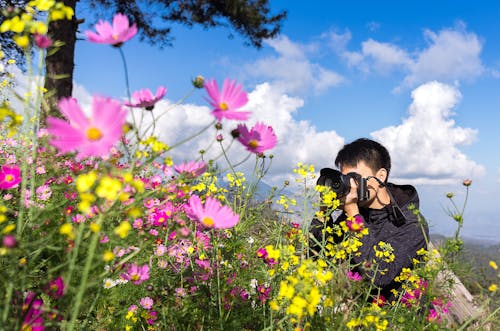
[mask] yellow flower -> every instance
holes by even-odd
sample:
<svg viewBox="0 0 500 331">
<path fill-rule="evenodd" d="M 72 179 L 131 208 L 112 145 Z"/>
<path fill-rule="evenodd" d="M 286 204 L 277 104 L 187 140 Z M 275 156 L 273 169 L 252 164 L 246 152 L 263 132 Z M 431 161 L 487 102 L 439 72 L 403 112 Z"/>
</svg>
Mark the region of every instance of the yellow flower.
<svg viewBox="0 0 500 331">
<path fill-rule="evenodd" d="M 489 291 L 494 292 L 498 290 L 498 286 L 495 284 L 491 284 L 488 289 Z"/>
<path fill-rule="evenodd" d="M 66 223 L 62 225 L 59 230 L 60 234 L 66 235 L 68 238 L 69 239 L 74 239 L 75 236 L 73 230 L 73 225 L 70 223 Z"/>
<path fill-rule="evenodd" d="M 89 227 L 91 231 L 95 233 L 100 231 L 101 227 L 100 225 L 94 222 L 93 222 L 91 223 L 90 223 Z"/>
<path fill-rule="evenodd" d="M 77 177 L 76 180 L 76 187 L 77 189 L 80 193 L 89 191 L 90 189 L 94 184 L 97 179 L 97 175 L 95 172 L 91 172 L 87 174 L 82 174 Z"/>
<path fill-rule="evenodd" d="M 47 11 L 51 9 L 55 4 L 55 0 L 33 0 L 35 1 L 30 1 L 28 4 L 28 6 L 35 7 L 39 10 L 42 11 Z"/>
<path fill-rule="evenodd" d="M 115 201 L 118 197 L 118 195 L 122 188 L 122 186 L 121 182 L 117 179 L 107 176 L 103 178 L 102 178 L 98 186 L 95 191 L 97 196 L 104 198 L 110 201 Z"/>
<path fill-rule="evenodd" d="M 108 250 L 104 252 L 103 257 L 102 256 L 103 261 L 108 262 L 114 259 L 115 255 L 112 251 Z"/>
<path fill-rule="evenodd" d="M 496 265 L 495 261 L 490 261 L 489 264 L 489 266 L 495 270 L 499 269 L 498 268 L 497 263 Z"/>
<path fill-rule="evenodd" d="M 129 222 L 125 221 L 123 221 L 114 229 L 114 233 L 123 239 L 123 238 L 127 237 L 128 234 L 132 227 Z"/>
<path fill-rule="evenodd" d="M 7 234 L 13 231 L 16 227 L 16 225 L 14 224 L 9 224 L 3 228 L 2 233 L 3 234 Z"/>
<path fill-rule="evenodd" d="M 22 48 L 25 48 L 29 46 L 29 38 L 25 35 L 17 35 L 12 38 L 17 45 Z"/>
<path fill-rule="evenodd" d="M 50 11 L 50 17 L 49 15 L 51 21 L 66 19 L 70 20 L 73 16 L 74 12 L 72 8 L 64 5 L 64 4 L 59 2 L 55 5 L 53 10 Z"/>
</svg>

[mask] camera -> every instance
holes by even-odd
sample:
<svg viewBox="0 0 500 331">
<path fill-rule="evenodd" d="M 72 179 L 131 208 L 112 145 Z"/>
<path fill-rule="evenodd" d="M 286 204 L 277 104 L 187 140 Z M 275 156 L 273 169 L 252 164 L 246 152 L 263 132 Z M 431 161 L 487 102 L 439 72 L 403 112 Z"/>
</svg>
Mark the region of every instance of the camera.
<svg viewBox="0 0 500 331">
<path fill-rule="evenodd" d="M 339 198 L 347 195 L 351 188 L 350 182 L 350 178 L 352 178 L 356 181 L 357 185 L 357 189 L 358 201 L 365 201 L 369 199 L 369 192 L 367 188 L 367 180 L 360 175 L 354 172 L 351 172 L 345 175 L 338 171 L 330 168 L 323 168 L 320 172 L 320 176 L 317 181 L 317 185 L 326 186 L 331 188 L 333 192 L 335 192 Z"/>
</svg>

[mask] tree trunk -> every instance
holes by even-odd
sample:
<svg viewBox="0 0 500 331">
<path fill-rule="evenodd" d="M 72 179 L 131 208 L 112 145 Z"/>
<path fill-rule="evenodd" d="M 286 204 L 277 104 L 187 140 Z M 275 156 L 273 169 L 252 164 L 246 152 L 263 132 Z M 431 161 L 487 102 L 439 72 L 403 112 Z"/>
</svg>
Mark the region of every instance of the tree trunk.
<svg viewBox="0 0 500 331">
<path fill-rule="evenodd" d="M 41 127 L 46 127 L 46 118 L 49 116 L 62 117 L 57 105 L 59 100 L 63 97 L 69 97 L 72 95 L 74 62 L 76 37 L 76 33 L 78 28 L 78 23 L 76 19 L 76 4 L 79 0 L 63 0 L 62 2 L 67 6 L 72 8 L 75 14 L 71 20 L 66 19 L 54 21 L 50 23 L 48 33 L 53 41 L 60 41 L 64 43 L 55 53 L 46 57 L 46 70 L 44 86 L 46 90 L 45 97 L 45 103 L 42 107 L 40 122 Z"/>
</svg>

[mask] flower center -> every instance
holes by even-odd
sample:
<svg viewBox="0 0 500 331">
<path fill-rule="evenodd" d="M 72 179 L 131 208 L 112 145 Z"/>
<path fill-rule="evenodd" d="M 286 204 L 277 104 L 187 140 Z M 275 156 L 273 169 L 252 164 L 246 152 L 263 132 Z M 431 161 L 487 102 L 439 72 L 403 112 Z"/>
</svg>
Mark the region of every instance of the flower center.
<svg viewBox="0 0 500 331">
<path fill-rule="evenodd" d="M 259 145 L 257 140 L 253 139 L 254 140 L 250 140 L 248 144 L 248 146 L 254 149 L 258 147 Z"/>
<path fill-rule="evenodd" d="M 88 129 L 86 133 L 89 140 L 96 141 L 101 139 L 102 137 L 102 132 L 98 129 L 94 127 L 92 127 Z"/>
<path fill-rule="evenodd" d="M 214 225 L 214 221 L 213 218 L 207 216 L 205 217 L 200 221 L 205 225 L 205 226 L 210 227 Z"/>
<path fill-rule="evenodd" d="M 133 281 L 138 281 L 140 279 L 140 275 L 138 274 L 133 274 L 130 276 L 130 280 Z"/>
<path fill-rule="evenodd" d="M 228 110 L 229 107 L 228 107 L 227 103 L 223 102 L 221 104 L 220 102 L 219 108 L 224 111 Z"/>
<path fill-rule="evenodd" d="M 8 182 L 12 182 L 14 180 L 14 176 L 10 174 L 7 174 L 5 177 L 5 181 Z"/>
<path fill-rule="evenodd" d="M 112 38 L 115 40 L 118 40 L 119 37 L 118 34 L 112 34 Z"/>
</svg>

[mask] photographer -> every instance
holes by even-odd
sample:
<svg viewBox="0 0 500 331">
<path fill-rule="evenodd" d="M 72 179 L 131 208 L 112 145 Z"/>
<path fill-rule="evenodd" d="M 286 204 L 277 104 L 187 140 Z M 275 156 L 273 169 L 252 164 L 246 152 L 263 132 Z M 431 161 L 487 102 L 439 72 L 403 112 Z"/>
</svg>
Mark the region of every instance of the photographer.
<svg viewBox="0 0 500 331">
<path fill-rule="evenodd" d="M 396 299 L 393 290 L 399 290 L 401 284 L 393 280 L 401 273 L 403 268 L 411 268 L 413 264 L 413 259 L 418 257 L 416 252 L 422 248 L 427 249 L 428 228 L 423 219 L 420 224 L 418 217 L 409 207 L 413 205 L 416 211 L 419 207 L 419 199 L 416 189 L 410 185 L 398 185 L 387 182 L 391 167 L 390 155 L 385 147 L 370 139 L 362 138 L 346 144 L 338 153 L 334 163 L 341 172 L 331 169 L 322 169 L 318 184 L 330 187 L 337 195 L 341 202 L 341 213 L 335 220 L 328 216 L 326 223 L 314 218 L 311 223 L 310 232 L 315 239 L 311 239 L 310 246 L 313 254 L 318 252 L 323 248 L 319 243 L 325 243 L 324 237 L 332 236 L 335 243 L 341 242 L 343 238 L 323 230 L 348 219 L 368 229 L 368 233 L 360 238 L 362 245 L 359 249 L 358 254 L 352 254 L 351 263 L 364 279 L 372 281 L 377 289 L 376 293 L 381 295 L 389 302 Z M 381 242 L 388 243 L 393 247 L 394 260 L 389 262 L 377 255 L 375 248 Z M 367 267 L 377 262 L 377 271 Z"/>
</svg>

